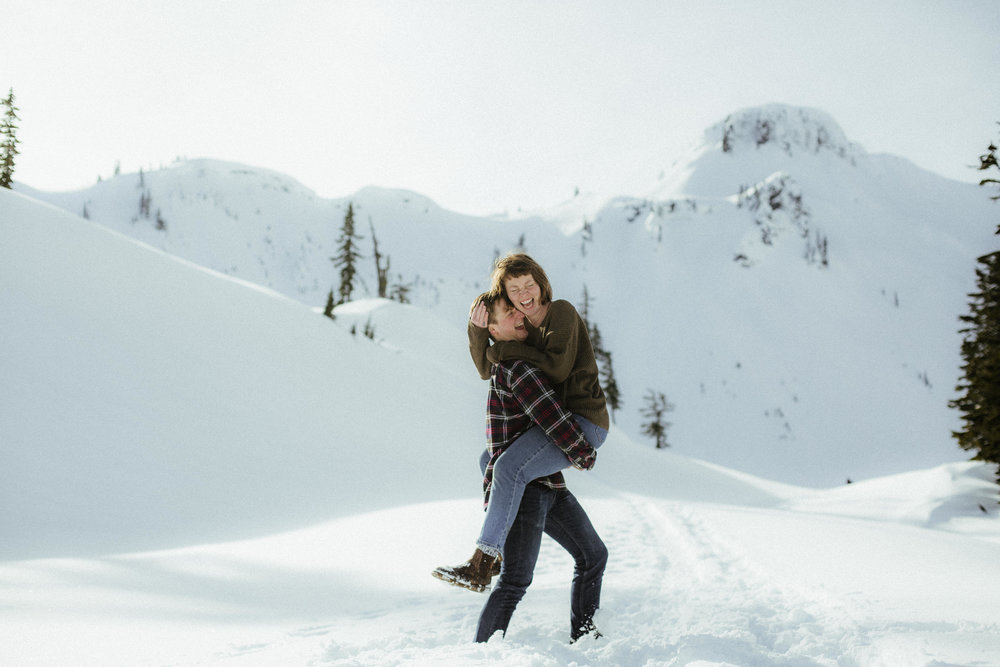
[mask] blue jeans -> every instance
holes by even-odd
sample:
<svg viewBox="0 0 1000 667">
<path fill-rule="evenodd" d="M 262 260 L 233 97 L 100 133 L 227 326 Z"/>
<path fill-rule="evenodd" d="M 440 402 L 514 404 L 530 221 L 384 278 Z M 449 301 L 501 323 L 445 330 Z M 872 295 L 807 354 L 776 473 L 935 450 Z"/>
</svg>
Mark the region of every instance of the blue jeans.
<svg viewBox="0 0 1000 667">
<path fill-rule="evenodd" d="M 540 427 L 535 426 L 524 433 L 512 443 L 495 462 L 489 500 L 480 536 L 476 544 L 483 552 L 493 555 L 502 555 L 506 538 L 516 516 L 525 486 L 534 479 L 553 474 L 570 466 L 569 460 L 563 451 L 553 443 Z M 595 425 L 579 415 L 573 415 L 588 441 L 596 449 L 602 445 L 608 434 L 607 430 Z"/>
<path fill-rule="evenodd" d="M 575 567 L 571 593 L 571 634 L 577 629 L 584 627 L 599 607 L 603 576 L 609 553 L 582 507 L 567 489 L 554 490 L 534 483 L 524 490 L 519 509 L 506 541 L 500 577 L 493 589 L 480 615 L 476 637 L 476 642 L 485 642 L 498 630 L 505 634 L 514 610 L 531 583 L 543 532 L 551 537 L 571 554 L 575 562 Z"/>
</svg>

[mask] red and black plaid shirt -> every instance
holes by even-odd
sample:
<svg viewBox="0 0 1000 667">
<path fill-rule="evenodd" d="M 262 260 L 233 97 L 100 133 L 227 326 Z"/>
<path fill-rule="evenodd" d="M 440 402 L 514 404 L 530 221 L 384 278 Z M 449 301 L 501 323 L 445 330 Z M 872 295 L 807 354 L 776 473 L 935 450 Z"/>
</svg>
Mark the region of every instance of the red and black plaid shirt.
<svg viewBox="0 0 1000 667">
<path fill-rule="evenodd" d="M 509 360 L 493 366 L 490 382 L 487 412 L 487 436 L 490 458 L 484 479 L 484 499 L 488 502 L 493 476 L 493 466 L 497 459 L 517 437 L 537 424 L 564 453 L 575 468 L 586 470 L 594 467 L 596 452 L 570 413 L 562 407 L 547 377 L 533 365 L 520 360 Z M 564 476 L 560 472 L 537 480 L 552 488 L 565 488 Z"/>
</svg>

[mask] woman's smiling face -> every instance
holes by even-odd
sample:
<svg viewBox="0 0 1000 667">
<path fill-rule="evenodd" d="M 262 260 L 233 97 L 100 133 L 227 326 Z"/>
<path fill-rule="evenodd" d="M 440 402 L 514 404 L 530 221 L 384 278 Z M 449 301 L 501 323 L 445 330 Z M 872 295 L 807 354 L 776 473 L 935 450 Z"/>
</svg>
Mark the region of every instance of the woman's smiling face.
<svg viewBox="0 0 1000 667">
<path fill-rule="evenodd" d="M 541 295 L 541 289 L 530 273 L 520 276 L 505 278 L 504 285 L 507 296 L 517 309 L 523 313 L 530 321 L 535 322 L 534 316 L 542 312 Z"/>
</svg>

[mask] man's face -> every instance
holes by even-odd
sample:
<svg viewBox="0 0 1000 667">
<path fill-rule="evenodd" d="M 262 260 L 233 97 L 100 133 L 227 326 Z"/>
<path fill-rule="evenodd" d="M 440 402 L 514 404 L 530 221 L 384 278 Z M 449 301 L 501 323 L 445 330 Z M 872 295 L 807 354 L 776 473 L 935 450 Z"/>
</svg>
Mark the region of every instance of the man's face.
<svg viewBox="0 0 1000 667">
<path fill-rule="evenodd" d="M 494 307 L 494 315 L 497 322 L 488 324 L 488 330 L 496 341 L 524 341 L 527 337 L 527 331 L 524 326 L 524 314 L 510 306 L 504 299 L 498 299 Z"/>
</svg>

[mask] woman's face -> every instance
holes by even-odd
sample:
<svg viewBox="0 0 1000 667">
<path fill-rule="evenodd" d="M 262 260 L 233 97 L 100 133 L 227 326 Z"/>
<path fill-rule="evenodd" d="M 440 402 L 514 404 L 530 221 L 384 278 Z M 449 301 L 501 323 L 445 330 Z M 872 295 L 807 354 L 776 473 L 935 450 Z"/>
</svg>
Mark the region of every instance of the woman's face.
<svg viewBox="0 0 1000 667">
<path fill-rule="evenodd" d="M 530 320 L 534 321 L 533 316 L 542 312 L 541 295 L 541 290 L 530 273 L 521 276 L 509 277 L 504 280 L 504 288 L 509 299 L 519 311 L 523 313 Z"/>
</svg>

